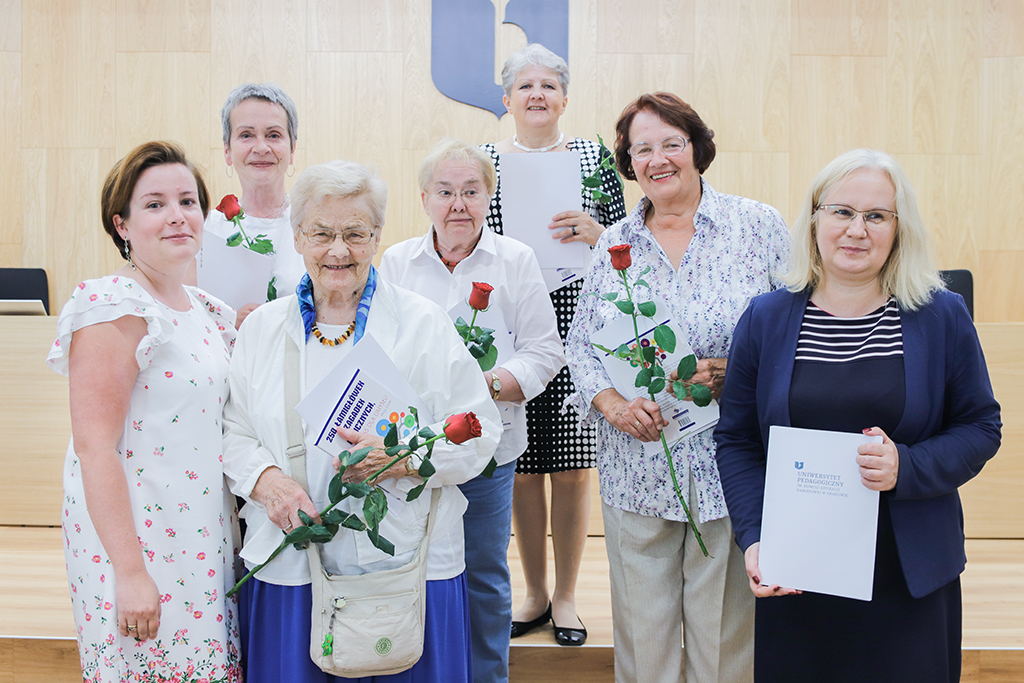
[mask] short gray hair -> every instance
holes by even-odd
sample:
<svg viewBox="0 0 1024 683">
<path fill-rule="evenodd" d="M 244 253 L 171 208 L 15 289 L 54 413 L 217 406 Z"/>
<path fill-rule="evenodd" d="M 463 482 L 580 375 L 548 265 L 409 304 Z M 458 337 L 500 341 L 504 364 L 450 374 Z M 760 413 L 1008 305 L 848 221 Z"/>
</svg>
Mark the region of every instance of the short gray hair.
<svg viewBox="0 0 1024 683">
<path fill-rule="evenodd" d="M 894 186 L 897 219 L 894 226 L 895 234 L 891 252 L 878 277 L 882 291 L 896 299 L 901 308 L 914 311 L 929 302 L 933 291 L 945 288 L 933 261 L 933 243 L 918 209 L 915 193 L 907 175 L 895 160 L 885 152 L 863 148 L 848 151 L 833 159 L 816 177 L 801 206 L 799 215 L 792 227 L 793 245 L 791 257 L 792 269 L 782 278 L 792 291 L 812 290 L 820 285 L 824 275 L 821 256 L 817 244 L 818 208 L 825 194 L 835 185 L 855 171 L 865 169 L 883 171 Z"/>
<path fill-rule="evenodd" d="M 252 99 L 261 99 L 281 106 L 285 110 L 291 150 L 295 150 L 297 138 L 297 112 L 293 100 L 276 84 L 269 82 L 259 84 L 247 83 L 240 85 L 231 91 L 222 107 L 221 114 L 224 145 L 230 147 L 231 123 L 230 116 L 234 109 L 245 100 Z"/>
<path fill-rule="evenodd" d="M 539 43 L 531 43 L 521 50 L 510 55 L 504 65 L 501 73 L 503 90 L 506 96 L 510 96 L 516 78 L 521 71 L 528 66 L 538 66 L 556 72 L 564 96 L 568 95 L 569 75 L 568 66 L 565 60 Z"/>
<path fill-rule="evenodd" d="M 419 182 L 421 192 L 427 192 L 437 170 L 441 164 L 448 161 L 471 162 L 476 162 L 479 166 L 485 189 L 490 198 L 495 194 L 497 183 L 497 175 L 492 161 L 489 155 L 480 148 L 456 139 L 446 137 L 438 141 L 431 149 L 421 163 L 418 170 Z"/>
<path fill-rule="evenodd" d="M 297 235 L 309 209 L 330 198 L 352 198 L 365 196 L 374 228 L 380 228 L 384 224 L 387 199 L 387 187 L 376 171 L 356 162 L 339 160 L 329 162 L 309 167 L 301 173 L 291 190 L 291 221 L 293 232 Z"/>
</svg>

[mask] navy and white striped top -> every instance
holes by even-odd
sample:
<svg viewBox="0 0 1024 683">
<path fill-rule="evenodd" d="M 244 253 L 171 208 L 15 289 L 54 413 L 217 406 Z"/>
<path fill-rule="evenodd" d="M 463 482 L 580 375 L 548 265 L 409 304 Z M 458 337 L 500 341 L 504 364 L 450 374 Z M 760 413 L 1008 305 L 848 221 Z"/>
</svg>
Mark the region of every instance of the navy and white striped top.
<svg viewBox="0 0 1024 683">
<path fill-rule="evenodd" d="M 841 318 L 833 316 L 809 301 L 801 324 L 795 361 L 815 361 L 833 363 L 843 363 L 872 358 L 902 357 L 903 349 L 900 317 L 895 299 L 891 298 L 884 306 L 866 315 L 852 318 Z"/>
</svg>

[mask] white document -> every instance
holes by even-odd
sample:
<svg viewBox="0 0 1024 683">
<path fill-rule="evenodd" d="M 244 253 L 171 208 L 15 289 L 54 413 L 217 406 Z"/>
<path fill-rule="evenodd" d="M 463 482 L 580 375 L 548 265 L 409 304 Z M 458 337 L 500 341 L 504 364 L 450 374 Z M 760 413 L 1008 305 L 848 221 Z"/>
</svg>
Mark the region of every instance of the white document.
<svg viewBox="0 0 1024 683">
<path fill-rule="evenodd" d="M 541 269 L 542 275 L 549 293 L 553 292 L 574 282 L 575 281 L 584 278 L 589 267 L 589 262 L 593 252 L 588 252 L 588 263 L 579 267 L 545 268 Z"/>
<path fill-rule="evenodd" d="M 407 441 L 416 430 L 416 424 L 409 410 L 410 405 L 417 408 L 421 427 L 432 424 L 434 420 L 418 395 L 388 356 L 370 334 L 366 334 L 325 378 L 298 404 L 297 409 L 307 424 L 315 427 L 318 435 L 314 444 L 334 457 L 353 445 L 341 437 L 337 430 L 343 428 L 383 437 L 392 423 L 397 424 L 399 441 Z"/>
<path fill-rule="evenodd" d="M 508 330 L 501 312 L 497 305 L 492 303 L 486 311 L 478 311 L 474 325 L 492 329 L 494 340 L 493 346 L 497 352 L 495 367 L 500 367 L 503 359 L 511 358 L 515 352 L 513 333 Z M 468 291 L 467 299 L 457 302 L 447 313 L 453 322 L 461 316 L 468 326 L 472 320 L 474 311 L 468 304 Z M 514 405 L 508 402 L 502 401 L 494 403 L 499 411 L 504 431 L 510 430 L 514 425 Z"/>
<path fill-rule="evenodd" d="M 272 277 L 274 261 L 272 257 L 254 252 L 242 246 L 228 247 L 224 238 L 207 231 L 204 235 L 202 248 L 197 257 L 197 286 L 220 299 L 236 310 L 247 304 L 266 302 L 268 285 Z"/>
<path fill-rule="evenodd" d="M 862 600 L 872 599 L 879 493 L 863 486 L 856 461 L 858 446 L 867 443 L 881 443 L 881 438 L 855 433 L 846 433 L 772 426 L 770 430 L 759 558 L 763 585 L 773 585 Z"/>
<path fill-rule="evenodd" d="M 520 241 L 533 248 L 541 268 L 568 268 L 584 271 L 590 259 L 590 247 L 582 241 L 565 244 L 552 238 L 552 232 L 548 227 L 554 215 L 567 211 L 582 211 L 582 177 L 579 150 L 572 150 L 567 152 L 552 152 L 540 154 L 518 153 L 500 155 L 501 181 L 502 225 L 504 234 Z"/>
<path fill-rule="evenodd" d="M 663 430 L 670 447 L 677 441 L 710 428 L 717 424 L 719 417 L 719 405 L 714 399 L 707 407 L 699 407 L 691 401 L 680 400 L 663 391 L 656 396 L 656 401 L 661 409 L 662 415 L 670 424 Z M 598 350 L 599 357 L 616 390 L 629 401 L 637 397 L 650 398 L 646 387 L 636 388 L 635 381 L 639 368 L 626 361 Z M 591 337 L 591 341 L 613 350 L 624 343 L 635 348 L 636 340 L 631 316 L 624 315 L 607 324 L 604 328 Z M 676 349 L 671 355 L 658 348 L 658 356 L 667 376 L 678 364 L 680 360 L 693 352 L 672 321 L 666 318 L 659 324 L 668 325 L 676 335 Z M 644 346 L 655 345 L 653 334 L 656 324 L 649 319 L 639 318 L 640 343 Z M 643 444 L 645 452 L 652 455 L 664 452 L 659 440 Z"/>
</svg>

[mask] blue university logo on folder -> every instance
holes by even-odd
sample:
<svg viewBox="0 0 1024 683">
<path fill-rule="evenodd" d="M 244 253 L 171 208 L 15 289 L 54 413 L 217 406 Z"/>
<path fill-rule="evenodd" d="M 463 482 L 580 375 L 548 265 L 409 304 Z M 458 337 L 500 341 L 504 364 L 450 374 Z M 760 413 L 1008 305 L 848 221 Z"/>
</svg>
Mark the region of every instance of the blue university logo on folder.
<svg viewBox="0 0 1024 683">
<path fill-rule="evenodd" d="M 795 461 L 794 464 L 795 469 L 800 470 L 804 469 L 804 462 L 800 461 Z"/>
</svg>

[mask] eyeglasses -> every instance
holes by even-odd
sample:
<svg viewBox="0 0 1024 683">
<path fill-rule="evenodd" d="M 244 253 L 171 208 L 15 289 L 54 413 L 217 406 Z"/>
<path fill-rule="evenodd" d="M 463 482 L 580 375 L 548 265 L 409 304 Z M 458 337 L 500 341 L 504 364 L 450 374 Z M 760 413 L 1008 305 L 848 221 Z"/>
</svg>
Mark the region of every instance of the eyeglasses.
<svg viewBox="0 0 1024 683">
<path fill-rule="evenodd" d="M 888 229 L 898 217 L 895 212 L 883 209 L 870 209 L 863 212 L 842 204 L 820 205 L 817 210 L 823 212 L 828 220 L 838 225 L 849 225 L 855 220 L 857 216 L 861 216 L 866 227 L 873 230 L 880 231 Z"/>
<path fill-rule="evenodd" d="M 636 161 L 644 161 L 650 158 L 656 149 L 660 149 L 664 157 L 670 157 L 675 156 L 683 152 L 689 141 L 681 136 L 671 136 L 664 139 L 659 143 L 639 142 L 632 145 L 628 150 L 630 157 Z"/>
<path fill-rule="evenodd" d="M 472 203 L 485 195 L 478 189 L 469 189 L 458 191 L 450 190 L 452 189 L 443 188 L 436 191 L 434 195 L 441 203 L 454 203 L 456 197 L 461 198 L 464 203 Z"/>
<path fill-rule="evenodd" d="M 376 230 L 366 229 L 348 229 L 340 232 L 324 228 L 316 227 L 308 231 L 300 229 L 310 243 L 319 246 L 327 246 L 333 244 L 336 239 L 340 237 L 348 246 L 364 246 L 370 243 L 376 233 Z"/>
</svg>

